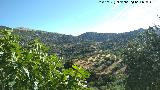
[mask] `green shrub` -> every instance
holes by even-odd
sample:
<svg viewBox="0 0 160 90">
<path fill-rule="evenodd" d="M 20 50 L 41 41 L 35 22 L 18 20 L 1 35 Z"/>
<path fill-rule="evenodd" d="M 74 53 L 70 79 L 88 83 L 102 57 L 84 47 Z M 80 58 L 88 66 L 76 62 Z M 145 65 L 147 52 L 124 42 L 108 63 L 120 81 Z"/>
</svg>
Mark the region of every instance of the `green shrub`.
<svg viewBox="0 0 160 90">
<path fill-rule="evenodd" d="M 49 55 L 48 56 L 46 47 L 37 40 L 35 40 L 28 44 L 25 48 L 20 45 L 17 36 L 12 35 L 10 31 L 2 30 L 0 30 L 0 89 L 3 90 L 82 90 L 87 89 L 86 82 L 86 78 L 88 78 L 90 74 L 82 68 L 72 64 L 72 68 L 65 69 L 62 62 L 55 56 L 57 55 Z"/>
</svg>

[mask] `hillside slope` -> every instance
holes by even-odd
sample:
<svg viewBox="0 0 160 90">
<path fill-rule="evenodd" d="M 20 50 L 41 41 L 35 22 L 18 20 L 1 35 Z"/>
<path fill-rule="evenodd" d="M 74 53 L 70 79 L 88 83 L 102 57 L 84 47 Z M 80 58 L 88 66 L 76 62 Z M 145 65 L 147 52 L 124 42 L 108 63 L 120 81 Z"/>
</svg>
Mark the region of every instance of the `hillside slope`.
<svg viewBox="0 0 160 90">
<path fill-rule="evenodd" d="M 24 28 L 13 28 L 13 32 L 13 34 L 19 35 L 21 39 L 21 44 L 24 45 L 28 42 L 37 38 L 41 40 L 40 41 L 50 48 L 50 52 L 48 53 L 56 53 L 57 55 L 66 59 L 71 59 L 84 57 L 89 55 L 93 55 L 96 52 L 100 50 L 110 50 L 115 51 L 120 49 L 124 47 L 128 41 L 138 36 L 138 34 L 139 34 L 145 31 L 144 29 L 141 29 L 129 32 L 121 33 L 105 33 L 87 32 L 82 34 L 78 36 L 67 35 L 63 34 L 49 32 L 37 30 L 35 30 Z M 12 28 L 11 28 L 4 26 L 0 26 L 0 29 L 12 29 Z"/>
</svg>

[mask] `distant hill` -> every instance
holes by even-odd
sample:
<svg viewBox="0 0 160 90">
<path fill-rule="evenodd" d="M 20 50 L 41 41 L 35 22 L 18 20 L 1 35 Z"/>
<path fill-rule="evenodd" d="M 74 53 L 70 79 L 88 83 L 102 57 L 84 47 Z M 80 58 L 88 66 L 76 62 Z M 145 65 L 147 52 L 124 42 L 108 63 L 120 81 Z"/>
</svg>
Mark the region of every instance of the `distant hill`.
<svg viewBox="0 0 160 90">
<path fill-rule="evenodd" d="M 37 30 L 27 29 L 29 28 L 18 27 L 20 28 L 13 28 L 13 34 L 19 35 L 21 39 L 21 44 L 24 45 L 27 43 L 25 42 L 29 42 L 34 39 L 39 38 L 41 42 L 45 44 L 46 46 L 50 47 L 50 49 L 49 53 L 56 53 L 57 55 L 66 59 L 70 59 L 84 57 L 86 56 L 95 54 L 98 51 L 103 50 L 110 50 L 115 51 L 120 49 L 124 47 L 127 43 L 130 40 L 137 37 L 140 33 L 144 32 L 145 30 L 141 28 L 141 29 L 136 30 L 128 32 L 122 33 L 106 33 L 88 32 L 84 33 L 78 36 L 67 35 L 63 34 L 49 32 Z M 0 26 L 0 29 L 12 29 L 12 28 L 5 26 Z"/>
<path fill-rule="evenodd" d="M 49 47 L 51 48 L 50 53 L 57 53 L 57 55 L 61 56 L 68 59 L 78 57 L 80 57 L 93 54 L 95 52 L 98 50 L 105 50 L 107 49 L 116 50 L 120 48 L 126 44 L 128 40 L 129 40 L 136 37 L 138 34 L 144 31 L 144 29 L 141 29 L 129 32 L 123 33 L 105 33 L 87 32 L 82 34 L 78 36 L 67 35 L 63 34 L 49 32 L 37 30 L 35 30 L 24 28 L 20 27 L 22 28 L 13 28 L 13 33 L 19 35 L 21 38 L 21 43 L 24 45 L 28 42 L 34 39 L 39 38 L 41 42 L 45 44 Z M 0 29 L 12 29 L 12 28 L 5 26 L 0 26 Z"/>
</svg>

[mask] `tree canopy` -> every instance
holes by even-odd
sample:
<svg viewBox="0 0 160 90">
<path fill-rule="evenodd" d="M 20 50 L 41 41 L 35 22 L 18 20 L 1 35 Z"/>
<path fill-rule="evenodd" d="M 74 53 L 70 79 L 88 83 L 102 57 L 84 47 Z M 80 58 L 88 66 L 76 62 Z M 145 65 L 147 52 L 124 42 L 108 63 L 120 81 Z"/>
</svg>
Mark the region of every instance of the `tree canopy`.
<svg viewBox="0 0 160 90">
<path fill-rule="evenodd" d="M 90 74 L 81 67 L 79 67 L 76 65 L 72 65 L 72 68 L 65 69 L 62 62 L 58 59 L 56 55 L 48 55 L 46 47 L 41 43 L 40 44 L 38 40 L 31 41 L 26 47 L 22 47 L 19 43 L 18 37 L 14 35 L 11 34 L 11 31 L 1 30 L 0 31 L 0 89 L 3 90 L 71 90 L 81 90 L 88 89 L 86 83 L 86 78 L 88 78 Z"/>
<path fill-rule="evenodd" d="M 129 90 L 158 90 L 160 87 L 160 67 L 160 39 L 159 35 L 156 34 L 155 29 L 157 28 L 150 27 L 144 34 L 140 35 L 140 37 L 136 39 L 135 39 L 129 43 L 124 54 L 124 61 L 127 66 L 126 71 L 127 76 L 128 76 L 126 80 L 126 89 Z"/>
</svg>

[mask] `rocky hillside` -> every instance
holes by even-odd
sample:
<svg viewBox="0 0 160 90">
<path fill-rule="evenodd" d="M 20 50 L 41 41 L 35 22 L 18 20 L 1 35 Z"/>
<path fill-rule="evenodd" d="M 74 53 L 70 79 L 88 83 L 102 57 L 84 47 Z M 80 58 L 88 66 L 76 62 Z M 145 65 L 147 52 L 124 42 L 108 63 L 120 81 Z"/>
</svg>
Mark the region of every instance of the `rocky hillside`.
<svg viewBox="0 0 160 90">
<path fill-rule="evenodd" d="M 91 32 L 87 32 L 78 36 L 67 35 L 63 34 L 49 32 L 37 30 L 34 30 L 26 28 L 21 28 L 23 27 L 17 28 L 12 28 L 4 26 L 0 26 L 0 29 L 9 29 L 13 30 L 13 34 L 16 34 L 20 36 L 22 45 L 25 45 L 26 42 L 31 42 L 29 41 L 33 40 L 37 38 L 41 40 L 40 41 L 50 48 L 49 54 L 50 53 L 56 53 L 57 55 L 66 59 L 71 59 L 85 57 L 89 55 L 94 55 L 95 53 L 96 52 L 100 50 L 104 51 L 105 50 L 109 50 L 107 49 L 114 51 L 118 50 L 124 47 L 127 42 L 132 39 L 138 36 L 138 34 L 139 34 L 145 31 L 144 29 L 141 29 L 129 32 L 121 33 L 101 33 Z"/>
</svg>

